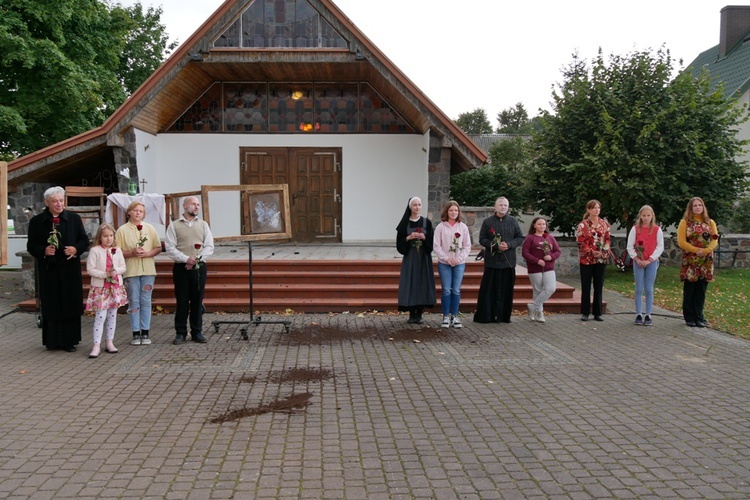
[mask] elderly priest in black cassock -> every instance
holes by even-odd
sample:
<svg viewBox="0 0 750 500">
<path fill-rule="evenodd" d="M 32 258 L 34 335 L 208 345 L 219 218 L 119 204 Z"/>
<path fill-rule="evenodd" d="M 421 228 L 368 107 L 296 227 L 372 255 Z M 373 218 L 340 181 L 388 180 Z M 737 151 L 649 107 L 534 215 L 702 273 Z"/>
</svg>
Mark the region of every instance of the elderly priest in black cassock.
<svg viewBox="0 0 750 500">
<path fill-rule="evenodd" d="M 36 259 L 38 276 L 37 291 L 41 304 L 43 343 L 50 350 L 61 349 L 73 353 L 81 340 L 81 318 L 84 306 L 83 297 L 81 263 L 80 257 L 87 250 L 89 243 L 81 218 L 77 214 L 64 209 L 65 190 L 59 186 L 50 188 L 44 194 L 45 210 L 31 219 L 28 228 L 27 250 Z"/>
</svg>

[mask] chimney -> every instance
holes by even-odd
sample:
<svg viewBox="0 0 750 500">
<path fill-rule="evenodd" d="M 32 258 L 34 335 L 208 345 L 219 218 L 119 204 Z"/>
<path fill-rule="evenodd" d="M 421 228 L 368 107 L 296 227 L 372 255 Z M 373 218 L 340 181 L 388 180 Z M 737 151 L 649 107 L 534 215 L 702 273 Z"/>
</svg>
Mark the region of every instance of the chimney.
<svg viewBox="0 0 750 500">
<path fill-rule="evenodd" d="M 720 34 L 719 57 L 723 58 L 727 56 L 728 52 L 732 50 L 738 42 L 742 42 L 745 36 L 750 30 L 750 6 L 727 6 L 720 10 Z"/>
</svg>

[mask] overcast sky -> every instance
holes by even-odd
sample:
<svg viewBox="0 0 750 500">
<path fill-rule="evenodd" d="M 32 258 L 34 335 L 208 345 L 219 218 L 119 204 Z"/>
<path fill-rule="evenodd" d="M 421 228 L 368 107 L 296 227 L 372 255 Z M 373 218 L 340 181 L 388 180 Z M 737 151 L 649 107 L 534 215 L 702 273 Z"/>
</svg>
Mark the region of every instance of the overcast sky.
<svg viewBox="0 0 750 500">
<path fill-rule="evenodd" d="M 522 102 L 533 118 L 539 108 L 550 109 L 551 86 L 561 81 L 561 69 L 571 62 L 573 53 L 577 52 L 589 62 L 601 47 L 605 55 L 613 54 L 624 55 L 635 50 L 667 48 L 677 62 L 682 59 L 686 66 L 701 52 L 719 43 L 720 11 L 725 5 L 738 5 L 724 0 L 633 0 L 629 2 L 616 2 L 605 0 L 548 0 L 517 2 L 506 0 L 462 0 L 454 2 L 438 2 L 434 0 L 333 0 L 370 40 L 450 118 L 455 119 L 461 113 L 483 107 L 494 127 L 498 112 Z M 184 41 L 222 4 L 224 0 L 141 0 L 143 7 L 163 7 L 162 19 L 172 40 Z M 132 5 L 137 0 L 120 0 L 123 5 Z"/>
</svg>

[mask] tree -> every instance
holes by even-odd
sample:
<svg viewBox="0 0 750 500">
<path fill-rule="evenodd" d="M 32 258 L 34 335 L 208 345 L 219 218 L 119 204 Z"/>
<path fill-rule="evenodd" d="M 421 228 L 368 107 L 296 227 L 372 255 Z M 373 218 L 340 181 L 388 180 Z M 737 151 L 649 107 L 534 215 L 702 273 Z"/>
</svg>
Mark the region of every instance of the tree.
<svg viewBox="0 0 750 500">
<path fill-rule="evenodd" d="M 123 11 L 126 15 L 125 21 L 128 28 L 125 47 L 119 58 L 118 77 L 125 88 L 128 95 L 132 94 L 162 63 L 165 58 L 178 46 L 177 42 L 168 43 L 169 37 L 164 26 L 161 22 L 162 8 L 149 7 L 145 14 L 140 2 L 124 9 L 114 9 L 113 14 L 121 15 Z"/>
<path fill-rule="evenodd" d="M 144 16 L 140 4 L 126 9 L 120 6 L 112 7 L 100 0 L 4 0 L 0 6 L 0 157 L 9 160 L 84 132 L 101 124 L 148 75 L 134 70 L 139 67 L 154 68 L 162 61 L 167 52 L 163 26 L 159 25 L 161 10 L 150 9 Z"/>
<path fill-rule="evenodd" d="M 473 206 L 493 206 L 497 197 L 504 196 L 511 200 L 511 213 L 517 213 L 531 204 L 528 192 L 529 170 L 531 163 L 531 151 L 527 142 L 520 136 L 495 142 L 489 153 L 489 164 L 473 170 L 456 175 L 451 178 L 451 199 L 456 200 L 460 205 Z"/>
<path fill-rule="evenodd" d="M 497 134 L 525 134 L 530 133 L 529 120 L 528 114 L 522 103 L 518 102 L 514 107 L 508 108 L 500 112 L 497 116 L 497 120 L 500 125 L 497 130 Z"/>
<path fill-rule="evenodd" d="M 659 221 L 668 225 L 678 223 L 691 196 L 701 196 L 706 202 L 712 216 L 721 220 L 746 184 L 744 165 L 735 160 L 744 143 L 736 137 L 736 129 L 746 118 L 746 112 L 724 97 L 721 89 L 712 90 L 706 72 L 696 79 L 685 70 L 672 79 L 673 63 L 668 53 L 661 49 L 656 53 L 635 52 L 623 57 L 612 55 L 606 64 L 600 52 L 590 68 L 574 54 L 573 62 L 563 71 L 564 81 L 553 94 L 553 113 L 545 113 L 542 118 L 542 129 L 534 140 L 538 153 L 536 179 L 533 190 L 538 210 L 551 217 L 551 226 L 569 235 L 582 216 L 588 199 L 597 199 L 603 204 L 603 213 L 610 221 L 630 228 L 641 205 L 648 204 L 653 207 Z"/>
<path fill-rule="evenodd" d="M 481 134 L 491 134 L 493 131 L 485 110 L 477 107 L 475 110 L 471 112 L 461 113 L 455 123 L 467 134 L 472 134 L 476 135 Z"/>
</svg>

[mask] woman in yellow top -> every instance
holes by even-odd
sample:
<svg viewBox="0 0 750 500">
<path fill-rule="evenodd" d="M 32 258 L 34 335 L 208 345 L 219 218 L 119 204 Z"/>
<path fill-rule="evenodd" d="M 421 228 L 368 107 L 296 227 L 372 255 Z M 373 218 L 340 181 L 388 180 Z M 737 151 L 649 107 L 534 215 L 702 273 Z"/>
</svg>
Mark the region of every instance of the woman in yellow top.
<svg viewBox="0 0 750 500">
<path fill-rule="evenodd" d="M 127 209 L 128 222 L 118 228 L 116 235 L 117 246 L 121 248 L 127 267 L 124 278 L 129 304 L 128 309 L 133 337 L 130 345 L 147 345 L 151 344 L 149 333 L 152 311 L 151 300 L 156 274 L 154 257 L 161 252 L 161 242 L 155 229 L 152 225 L 143 221 L 145 214 L 145 206 L 140 201 L 133 201 Z"/>
<path fill-rule="evenodd" d="M 698 197 L 692 197 L 689 202 L 683 217 L 679 224 L 677 233 L 679 246 L 683 252 L 680 279 L 683 283 L 683 314 L 687 325 L 691 327 L 707 327 L 708 325 L 703 314 L 703 310 L 708 283 L 714 281 L 713 256 L 713 251 L 718 245 L 718 232 L 715 222 L 709 218 L 708 212 L 702 199 Z"/>
</svg>

